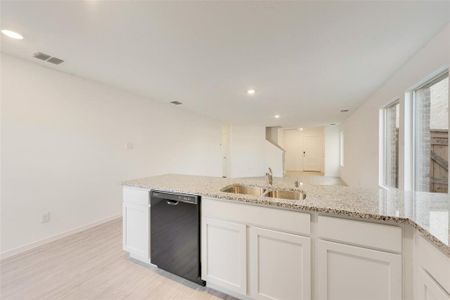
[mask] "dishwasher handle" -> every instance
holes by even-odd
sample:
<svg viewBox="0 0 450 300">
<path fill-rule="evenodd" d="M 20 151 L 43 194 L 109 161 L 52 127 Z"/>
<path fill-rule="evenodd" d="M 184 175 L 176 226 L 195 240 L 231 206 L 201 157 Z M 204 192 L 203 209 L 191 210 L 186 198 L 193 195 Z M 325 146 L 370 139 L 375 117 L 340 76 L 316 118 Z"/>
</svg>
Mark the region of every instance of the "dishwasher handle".
<svg viewBox="0 0 450 300">
<path fill-rule="evenodd" d="M 175 206 L 179 204 L 179 201 L 169 200 L 166 201 L 166 202 L 168 205 Z"/>
</svg>

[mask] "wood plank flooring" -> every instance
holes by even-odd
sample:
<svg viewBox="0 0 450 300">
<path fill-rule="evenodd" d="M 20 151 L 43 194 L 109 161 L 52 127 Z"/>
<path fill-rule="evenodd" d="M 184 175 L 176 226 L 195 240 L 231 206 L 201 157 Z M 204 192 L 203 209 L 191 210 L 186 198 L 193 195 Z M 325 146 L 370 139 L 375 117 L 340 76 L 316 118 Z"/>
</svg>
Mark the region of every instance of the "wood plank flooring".
<svg viewBox="0 0 450 300">
<path fill-rule="evenodd" d="M 199 286 L 163 271 L 154 268 L 141 265 L 128 259 L 127 255 L 122 249 L 122 231 L 121 220 L 118 219 L 45 245 L 14 257 L 9 258 L 0 262 L 1 287 L 0 294 L 1 299 L 95 299 L 181 299 L 185 300 L 196 299 L 214 300 L 219 299 L 235 299 L 210 289 Z"/>
</svg>

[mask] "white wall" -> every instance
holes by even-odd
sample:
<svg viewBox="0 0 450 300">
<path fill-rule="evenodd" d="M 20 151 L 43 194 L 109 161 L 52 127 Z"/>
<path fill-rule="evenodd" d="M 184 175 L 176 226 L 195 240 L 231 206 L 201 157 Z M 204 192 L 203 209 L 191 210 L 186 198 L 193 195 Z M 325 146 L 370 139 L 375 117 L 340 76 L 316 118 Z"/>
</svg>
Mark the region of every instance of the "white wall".
<svg viewBox="0 0 450 300">
<path fill-rule="evenodd" d="M 307 139 L 304 137 L 317 137 L 319 140 L 319 146 L 314 148 L 314 153 L 315 158 L 318 162 L 318 166 L 319 171 L 323 172 L 324 168 L 324 127 L 318 127 L 314 128 L 304 128 L 302 132 L 298 129 L 285 129 L 283 136 L 283 145 L 286 152 L 285 155 L 285 171 L 303 171 L 303 165 L 302 152 L 312 147 L 312 145 L 308 143 Z"/>
<path fill-rule="evenodd" d="M 325 154 L 324 163 L 324 176 L 339 177 L 340 168 L 339 164 L 340 152 L 340 130 L 338 126 L 326 126 L 324 129 L 324 156 Z"/>
<path fill-rule="evenodd" d="M 266 140 L 268 140 L 272 142 L 273 143 L 277 144 L 278 136 L 278 128 L 276 127 L 265 127 L 266 131 Z"/>
<path fill-rule="evenodd" d="M 264 169 L 267 170 L 271 167 L 273 176 L 278 177 L 283 177 L 284 175 L 284 163 L 285 151 L 277 145 L 274 144 L 268 141 L 265 141 L 264 146 L 264 162 L 265 164 Z"/>
<path fill-rule="evenodd" d="M 284 132 L 285 132 L 283 128 L 278 128 L 278 131 L 277 135 L 278 139 L 277 141 L 279 146 L 283 148 L 284 149 L 285 142 L 284 141 L 285 137 L 284 139 Z"/>
<path fill-rule="evenodd" d="M 264 159 L 265 127 L 259 126 L 231 126 L 230 151 L 230 177 L 245 177 L 262 176 L 266 173 Z"/>
<path fill-rule="evenodd" d="M 253 177 L 264 176 L 268 169 L 268 167 L 272 168 L 273 176 L 279 177 L 283 177 L 283 150 L 266 140 L 266 131 L 265 127 L 259 126 L 235 125 L 230 127 L 230 134 L 229 159 L 228 163 L 229 167 L 229 177 Z"/>
<path fill-rule="evenodd" d="M 405 91 L 411 88 L 427 76 L 439 69 L 450 64 L 450 25 L 448 25 L 426 45 L 421 49 L 358 108 L 342 125 L 345 134 L 344 149 L 344 166 L 341 170 L 341 176 L 344 181 L 351 186 L 376 187 L 378 184 L 379 148 L 378 150 L 379 136 L 379 109 L 396 98 L 404 99 Z"/>
<path fill-rule="evenodd" d="M 266 127 L 266 141 L 264 144 L 264 152 L 266 169 L 271 168 L 272 170 L 273 176 L 280 177 L 284 177 L 284 166 L 285 152 L 281 145 L 283 137 L 283 132 L 282 128 L 278 127 Z"/>
<path fill-rule="evenodd" d="M 121 184 L 123 180 L 170 172 L 221 176 L 222 165 L 220 148 L 221 136 L 221 124 L 205 117 L 185 112 L 168 104 L 155 102 L 114 88 L 46 68 L 2 54 L 1 79 L 1 123 L 2 127 L 1 146 L 1 253 L 113 216 L 121 213 Z M 41 215 L 47 211 L 51 213 L 51 222 L 41 225 Z M 124 146 L 131 142 L 134 149 L 128 150 Z"/>
<path fill-rule="evenodd" d="M 283 141 L 283 129 L 279 127 L 266 127 L 266 140 L 267 140 L 280 147 L 282 147 Z"/>
</svg>

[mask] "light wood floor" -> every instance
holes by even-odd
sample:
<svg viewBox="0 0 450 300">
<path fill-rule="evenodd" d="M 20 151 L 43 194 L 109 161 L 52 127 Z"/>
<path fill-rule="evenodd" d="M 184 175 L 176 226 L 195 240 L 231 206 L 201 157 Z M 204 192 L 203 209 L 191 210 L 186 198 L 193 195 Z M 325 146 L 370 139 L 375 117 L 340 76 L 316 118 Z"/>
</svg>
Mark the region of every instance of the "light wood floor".
<svg viewBox="0 0 450 300">
<path fill-rule="evenodd" d="M 180 299 L 235 299 L 218 292 L 194 284 L 175 276 L 151 267 L 144 266 L 129 260 L 121 248 L 122 234 L 121 220 L 118 219 L 40 247 L 0 262 L 1 273 L 1 284 L 0 299 L 77 299 Z"/>
</svg>

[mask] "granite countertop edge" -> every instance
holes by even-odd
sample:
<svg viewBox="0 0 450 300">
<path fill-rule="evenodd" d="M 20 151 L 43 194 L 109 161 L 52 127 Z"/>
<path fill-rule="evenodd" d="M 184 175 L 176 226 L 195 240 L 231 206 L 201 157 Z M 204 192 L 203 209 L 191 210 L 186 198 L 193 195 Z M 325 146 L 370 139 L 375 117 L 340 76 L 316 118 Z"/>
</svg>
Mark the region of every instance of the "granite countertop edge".
<svg viewBox="0 0 450 300">
<path fill-rule="evenodd" d="M 258 206 L 302 212 L 310 212 L 323 213 L 331 216 L 342 217 L 346 217 L 359 220 L 371 220 L 391 224 L 408 224 L 419 231 L 426 239 L 432 243 L 448 257 L 450 257 L 450 245 L 447 245 L 441 240 L 415 221 L 408 217 L 404 217 L 363 212 L 355 210 L 343 209 L 300 204 L 296 201 L 292 202 L 286 202 L 291 200 L 282 200 L 252 195 L 236 194 L 221 192 L 220 190 L 230 185 L 240 183 L 239 179 L 235 179 L 225 182 L 224 181 L 222 187 L 212 192 L 199 189 L 176 188 L 158 184 L 146 183 L 141 182 L 152 178 L 152 177 L 123 182 L 121 186 L 126 186 L 140 188 L 149 190 L 154 189 L 162 191 L 173 192 L 198 195 L 224 201 L 237 202 Z M 247 182 L 241 183 L 247 186 L 253 186 L 257 187 L 268 188 L 267 184 Z M 270 188 L 281 188 L 285 190 L 297 190 L 294 188 L 288 188 L 274 185 Z"/>
</svg>

